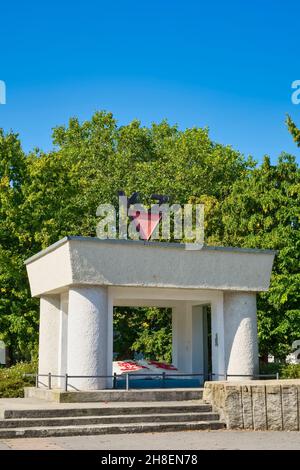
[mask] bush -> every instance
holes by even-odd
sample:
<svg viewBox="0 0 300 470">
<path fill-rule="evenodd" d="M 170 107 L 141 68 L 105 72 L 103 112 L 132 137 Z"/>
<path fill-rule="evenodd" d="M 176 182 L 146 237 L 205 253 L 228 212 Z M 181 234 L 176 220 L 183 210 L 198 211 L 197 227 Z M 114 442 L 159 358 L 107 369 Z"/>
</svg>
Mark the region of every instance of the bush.
<svg viewBox="0 0 300 470">
<path fill-rule="evenodd" d="M 279 377 L 283 379 L 293 379 L 300 378 L 300 364 L 296 364 L 276 363 L 271 363 L 267 364 L 264 364 L 260 366 L 260 373 L 263 374 L 274 374 L 279 373 Z"/>
<path fill-rule="evenodd" d="M 283 378 L 296 378 L 300 379 L 300 364 L 284 364 L 280 372 L 280 377 Z"/>
<path fill-rule="evenodd" d="M 35 373 L 37 369 L 37 365 L 33 362 L 29 363 L 21 362 L 9 368 L 0 368 L 0 398 L 15 398 L 24 396 L 24 387 L 27 386 L 34 385 L 35 381 L 34 377 L 24 377 L 24 374 L 28 374 Z"/>
</svg>

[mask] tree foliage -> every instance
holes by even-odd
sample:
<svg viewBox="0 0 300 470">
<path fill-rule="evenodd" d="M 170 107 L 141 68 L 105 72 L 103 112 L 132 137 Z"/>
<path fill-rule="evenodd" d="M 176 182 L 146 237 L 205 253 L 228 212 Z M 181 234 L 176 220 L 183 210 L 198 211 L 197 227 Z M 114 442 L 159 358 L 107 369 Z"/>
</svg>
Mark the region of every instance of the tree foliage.
<svg viewBox="0 0 300 470">
<path fill-rule="evenodd" d="M 294 141 L 297 145 L 299 148 L 300 146 L 300 131 L 290 116 L 288 114 L 286 121 L 287 126 L 289 131 L 292 136 Z"/>
<path fill-rule="evenodd" d="M 136 120 L 125 126 L 118 126 L 111 113 L 98 112 L 88 121 L 81 123 L 75 118 L 70 119 L 68 126 L 55 127 L 53 134 L 53 151 L 46 153 L 36 150 L 27 155 L 23 152 L 17 134 L 0 132 L 0 336 L 11 348 L 12 359 L 28 358 L 36 349 L 38 333 L 38 302 L 30 296 L 24 261 L 28 257 L 67 235 L 95 236 L 96 209 L 100 203 L 117 203 L 117 192 L 121 189 L 130 194 L 138 189 L 144 203 L 149 203 L 151 193 L 169 194 L 171 203 L 205 202 L 205 234 L 207 243 L 278 249 L 279 253 L 275 265 L 270 292 L 262 295 L 259 300 L 259 332 L 262 352 L 269 351 L 281 357 L 289 349 L 292 339 L 299 334 L 299 169 L 292 157 L 283 154 L 277 165 L 271 165 L 267 158 L 260 167 L 231 148 L 214 142 L 210 139 L 208 129 L 191 128 L 183 131 L 165 121 L 145 128 Z M 159 315 L 157 309 L 131 309 L 131 315 L 119 308 L 115 317 L 115 328 L 123 335 L 117 340 L 123 357 L 133 351 L 141 351 L 149 357 L 170 359 L 170 323 L 167 311 Z"/>
<path fill-rule="evenodd" d="M 114 349 L 117 354 L 116 359 L 125 359 L 134 358 L 136 353 L 142 354 L 145 359 L 164 361 L 171 362 L 172 358 L 171 312 L 171 309 L 165 308 L 139 308 L 117 307 L 114 313 Z"/>
<path fill-rule="evenodd" d="M 260 350 L 262 354 L 270 353 L 282 359 L 291 351 L 291 346 L 293 341 L 300 338 L 300 275 L 299 271 L 300 261 L 300 171 L 293 156 L 282 154 L 276 165 L 271 165 L 269 157 L 265 157 L 261 166 L 251 170 L 246 177 L 234 183 L 230 194 L 223 203 L 221 210 L 224 234 L 222 240 L 225 245 L 229 245 L 256 248 L 273 249 L 277 250 L 269 291 L 258 296 L 258 315 Z"/>
</svg>

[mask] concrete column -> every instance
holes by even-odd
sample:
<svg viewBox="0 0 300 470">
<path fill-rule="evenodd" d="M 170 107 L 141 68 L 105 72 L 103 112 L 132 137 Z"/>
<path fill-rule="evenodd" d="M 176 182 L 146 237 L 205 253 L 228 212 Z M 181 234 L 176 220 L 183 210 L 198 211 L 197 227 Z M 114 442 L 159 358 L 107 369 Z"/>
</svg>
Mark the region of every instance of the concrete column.
<svg viewBox="0 0 300 470">
<path fill-rule="evenodd" d="M 225 357 L 224 334 L 224 317 L 223 300 L 223 296 L 222 292 L 214 295 L 213 299 L 211 301 L 211 335 L 212 373 L 214 374 L 212 377 L 213 380 L 224 380 L 225 366 Z"/>
<path fill-rule="evenodd" d="M 172 363 L 183 373 L 187 373 L 192 372 L 192 358 L 191 329 L 190 325 L 191 321 L 191 306 L 186 302 L 178 302 L 176 306 L 172 310 Z"/>
<path fill-rule="evenodd" d="M 204 373 L 204 342 L 203 319 L 203 307 L 200 305 L 192 307 L 192 325 L 191 323 L 192 331 L 192 373 Z M 197 379 L 201 379 L 201 377 L 197 377 Z"/>
<path fill-rule="evenodd" d="M 256 307 L 256 294 L 247 292 L 224 292 L 224 299 L 225 336 L 225 347 L 227 371 L 228 375 L 252 375 L 258 373 L 258 349 L 257 330 Z M 239 377 L 228 377 L 230 380 L 239 379 Z"/>
<path fill-rule="evenodd" d="M 58 374 L 59 352 L 59 346 L 60 316 L 60 295 L 49 295 L 45 296 L 42 296 L 40 300 L 40 312 L 39 335 L 39 374 L 47 374 L 50 372 L 53 374 Z M 39 377 L 40 386 L 48 386 L 48 381 L 47 377 Z"/>
<path fill-rule="evenodd" d="M 107 330 L 107 375 L 111 375 L 112 377 L 113 371 L 113 310 L 114 312 L 113 305 L 113 297 L 110 295 L 108 295 L 108 309 Z M 113 379 L 108 379 L 107 382 L 107 388 L 112 388 L 113 386 Z"/>
<path fill-rule="evenodd" d="M 103 375 L 108 375 L 108 335 L 108 301 L 107 288 L 101 287 L 75 287 L 69 289 L 68 328 L 68 375 L 82 375 L 86 376 Z M 70 379 L 69 382 L 69 390 L 88 390 L 105 389 L 108 382 L 107 379 L 91 378 Z"/>
<path fill-rule="evenodd" d="M 178 302 L 178 305 L 172 309 L 172 363 L 183 373 L 202 373 L 204 368 L 203 363 L 203 317 L 202 306 L 193 306 L 188 302 Z"/>
<path fill-rule="evenodd" d="M 68 329 L 68 291 L 61 294 L 60 308 L 59 323 L 59 336 L 58 340 L 59 342 L 58 365 L 58 375 L 62 375 L 64 376 L 67 372 L 67 351 Z M 59 388 L 63 388 L 65 383 L 65 378 L 60 378 L 57 382 Z"/>
</svg>

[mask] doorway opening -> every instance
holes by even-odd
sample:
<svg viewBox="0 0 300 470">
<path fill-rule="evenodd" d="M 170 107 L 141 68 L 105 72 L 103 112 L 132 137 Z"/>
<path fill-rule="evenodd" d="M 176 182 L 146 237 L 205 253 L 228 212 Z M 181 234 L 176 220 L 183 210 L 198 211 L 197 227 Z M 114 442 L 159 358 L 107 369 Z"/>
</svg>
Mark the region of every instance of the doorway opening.
<svg viewBox="0 0 300 470">
<path fill-rule="evenodd" d="M 211 335 L 211 310 L 209 305 L 191 306 L 191 313 L 189 317 L 188 309 L 181 314 L 181 308 L 166 305 L 162 306 L 143 306 L 137 306 L 115 305 L 113 312 L 113 371 L 117 376 L 114 383 L 115 388 L 126 388 L 125 380 L 130 380 L 130 388 L 188 388 L 202 386 L 205 380 L 209 378 L 212 370 Z"/>
<path fill-rule="evenodd" d="M 131 360 L 153 360 L 162 362 L 171 363 L 172 359 L 172 309 L 167 307 L 141 307 L 120 306 L 114 307 L 113 320 L 113 358 L 118 361 Z"/>
</svg>

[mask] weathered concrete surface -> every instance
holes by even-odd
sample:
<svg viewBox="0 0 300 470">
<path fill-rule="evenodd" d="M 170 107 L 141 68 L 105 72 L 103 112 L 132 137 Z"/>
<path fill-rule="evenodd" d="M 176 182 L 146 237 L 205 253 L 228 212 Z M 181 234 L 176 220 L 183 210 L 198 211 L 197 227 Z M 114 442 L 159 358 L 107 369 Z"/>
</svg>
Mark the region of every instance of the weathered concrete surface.
<svg viewBox="0 0 300 470">
<path fill-rule="evenodd" d="M 122 414 L 127 415 L 136 415 L 143 414 L 145 415 L 163 413 L 207 413 L 212 411 L 212 406 L 200 400 L 174 401 L 163 402 L 159 401 L 148 402 L 101 402 L 79 403 L 57 403 L 35 398 L 6 398 L 0 400 L 0 419 L 29 419 L 36 418 L 40 419 L 49 418 L 68 418 L 72 417 L 105 416 L 118 415 Z"/>
<path fill-rule="evenodd" d="M 230 375 L 251 376 L 256 372 L 258 359 L 256 321 L 256 292 L 268 290 L 275 251 L 238 248 L 205 246 L 197 250 L 193 244 L 186 250 L 186 244 L 124 240 L 103 240 L 93 237 L 69 237 L 61 240 L 27 260 L 26 264 L 32 295 L 41 298 L 40 349 L 40 373 L 53 375 L 53 388 L 64 388 L 63 375 L 69 374 L 68 390 L 84 391 L 112 388 L 113 328 L 113 307 L 117 305 L 136 306 L 141 305 L 164 306 L 177 309 L 181 324 L 174 333 L 173 346 L 179 345 L 175 363 L 182 362 L 179 366 L 182 373 L 198 372 L 202 375 L 206 367 L 203 346 L 206 341 L 203 325 L 202 305 L 211 304 L 212 368 L 216 377 L 223 377 L 226 370 Z M 63 394 L 60 400 L 68 397 Z"/>
<path fill-rule="evenodd" d="M 226 422 L 228 429 L 238 429 L 271 430 L 278 431 L 282 430 L 291 431 L 298 431 L 300 428 L 299 410 L 300 406 L 300 380 L 289 379 L 291 380 L 281 380 L 230 382 L 206 382 L 204 390 L 203 399 L 209 401 L 220 414 L 222 419 Z"/>
<path fill-rule="evenodd" d="M 69 436 L 78 436 L 89 435 L 152 432 L 163 432 L 193 430 L 211 430 L 222 429 L 226 426 L 219 418 L 219 414 L 212 411 L 211 405 L 204 403 L 200 400 L 193 400 L 177 402 L 133 403 L 111 404 L 100 403 L 92 405 L 83 403 L 76 407 L 69 404 L 56 404 L 50 403 L 44 404 L 42 408 L 38 402 L 34 409 L 32 402 L 26 407 L 25 402 L 21 409 L 19 401 L 15 404 L 13 400 L 5 400 L 3 404 L 1 402 L 0 438 L 7 438 Z"/>
<path fill-rule="evenodd" d="M 26 261 L 26 265 L 32 294 L 34 296 L 65 290 L 67 286 L 85 284 L 107 286 L 123 286 L 171 288 L 213 289 L 247 291 L 257 292 L 268 290 L 270 277 L 275 251 L 217 247 L 204 247 L 200 250 L 185 250 L 184 245 L 176 243 L 149 242 L 126 240 L 102 240 L 91 237 L 66 237 Z"/>
<path fill-rule="evenodd" d="M 155 389 L 133 390 L 103 390 L 79 392 L 65 392 L 59 389 L 55 390 L 50 390 L 43 388 L 27 387 L 24 389 L 26 398 L 35 398 L 58 403 L 79 403 L 102 402 L 139 402 L 154 401 L 199 400 L 202 398 L 203 393 L 203 389 L 197 388 L 175 389 Z"/>
<path fill-rule="evenodd" d="M 258 351 L 257 330 L 256 307 L 256 297 L 255 293 L 247 292 L 224 292 L 224 311 L 225 351 L 227 376 L 232 375 L 231 380 L 240 380 L 244 377 L 238 377 L 239 374 L 251 377 L 258 373 Z"/>
<path fill-rule="evenodd" d="M 69 292 L 67 358 L 67 371 L 70 376 L 89 376 L 91 377 L 74 378 L 70 378 L 68 384 L 68 390 L 97 390 L 106 388 L 108 379 L 98 377 L 112 375 L 111 364 L 109 369 L 107 356 L 108 348 L 107 344 L 108 338 L 108 308 L 107 289 L 103 287 L 86 286 L 70 288 Z"/>
<path fill-rule="evenodd" d="M 0 438 L 40 437 L 63 436 L 72 436 L 117 434 L 144 433 L 179 431 L 196 430 L 200 431 L 207 430 L 216 430 L 225 428 L 224 422 L 216 421 L 178 422 L 169 421 L 171 422 L 162 422 L 126 424 L 100 425 L 69 426 L 47 427 L 40 426 L 34 427 L 24 427 L 0 429 Z"/>
<path fill-rule="evenodd" d="M 59 450 L 63 449 L 68 450 L 130 450 L 134 449 L 151 450 L 276 450 L 300 450 L 300 432 L 270 431 L 224 431 L 220 430 L 211 432 L 200 431 L 152 433 L 150 437 L 148 433 L 133 434 L 120 434 L 110 435 L 62 437 L 54 438 L 25 438 L 0 440 L 0 449 L 15 450 Z"/>
</svg>

